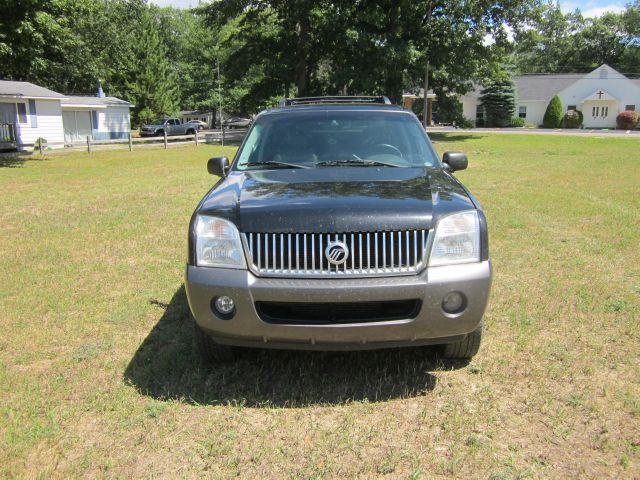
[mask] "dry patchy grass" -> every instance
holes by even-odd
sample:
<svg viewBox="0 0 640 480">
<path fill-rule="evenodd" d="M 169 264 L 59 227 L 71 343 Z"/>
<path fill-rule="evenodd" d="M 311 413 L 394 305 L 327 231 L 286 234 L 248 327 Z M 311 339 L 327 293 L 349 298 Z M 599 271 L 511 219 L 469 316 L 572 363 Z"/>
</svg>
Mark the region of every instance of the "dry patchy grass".
<svg viewBox="0 0 640 480">
<path fill-rule="evenodd" d="M 471 158 L 470 169 L 458 174 L 482 202 L 489 218 L 495 278 L 487 319 L 487 335 L 480 353 L 470 364 L 442 363 L 427 349 L 330 354 L 250 351 L 235 364 L 206 369 L 194 354 L 182 279 L 187 223 L 193 208 L 212 182 L 205 169 L 206 159 L 220 150 L 214 147 L 67 154 L 11 163 L 12 168 L 0 168 L 1 205 L 0 278 L 0 436 L 0 477 L 117 477 L 372 478 L 640 478 L 640 379 L 638 322 L 640 285 L 640 167 L 636 140 L 560 137 L 449 134 L 433 136 L 438 150 L 465 150 Z"/>
</svg>

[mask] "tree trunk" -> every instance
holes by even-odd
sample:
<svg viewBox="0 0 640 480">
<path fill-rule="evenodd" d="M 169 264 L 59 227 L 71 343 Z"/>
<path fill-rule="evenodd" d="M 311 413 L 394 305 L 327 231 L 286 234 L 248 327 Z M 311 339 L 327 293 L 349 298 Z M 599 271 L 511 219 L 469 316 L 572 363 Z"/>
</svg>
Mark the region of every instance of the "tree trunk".
<svg viewBox="0 0 640 480">
<path fill-rule="evenodd" d="M 429 78 L 429 61 L 427 60 L 425 72 L 424 87 L 424 97 L 423 120 L 423 125 L 425 128 L 430 125 L 430 121 L 431 119 L 429 114 L 430 112 L 428 106 L 428 100 Z"/>
<path fill-rule="evenodd" d="M 298 91 L 298 96 L 303 96 L 307 94 L 309 73 L 308 70 L 308 60 L 307 56 L 308 52 L 308 36 L 310 27 L 308 15 L 302 15 L 297 26 L 297 34 L 298 32 L 296 51 L 296 83 Z"/>
</svg>

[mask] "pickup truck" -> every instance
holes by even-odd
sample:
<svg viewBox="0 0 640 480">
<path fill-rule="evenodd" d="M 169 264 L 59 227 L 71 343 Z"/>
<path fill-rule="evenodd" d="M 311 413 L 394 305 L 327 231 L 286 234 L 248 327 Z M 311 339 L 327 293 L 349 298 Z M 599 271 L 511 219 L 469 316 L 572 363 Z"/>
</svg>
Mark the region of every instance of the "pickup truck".
<svg viewBox="0 0 640 480">
<path fill-rule="evenodd" d="M 195 341 L 205 361 L 231 360 L 239 347 L 327 350 L 355 350 L 426 345 L 438 345 L 444 358 L 470 359 L 478 352 L 483 332 L 483 316 L 488 299 L 491 281 L 487 222 L 479 202 L 452 173 L 467 168 L 467 156 L 460 152 L 445 152 L 441 161 L 415 114 L 391 104 L 386 97 L 316 97 L 284 100 L 282 106 L 259 114 L 231 163 L 226 157 L 210 158 L 207 171 L 217 177 L 215 184 L 198 205 L 191 219 L 185 285 L 190 308 L 195 320 Z"/>
<path fill-rule="evenodd" d="M 143 125 L 140 129 L 140 137 L 163 136 L 166 131 L 167 136 L 176 135 L 191 135 L 196 133 L 196 127 L 192 124 L 183 124 L 180 119 L 174 118 L 168 118 L 166 119 L 160 119 L 150 124 Z"/>
</svg>

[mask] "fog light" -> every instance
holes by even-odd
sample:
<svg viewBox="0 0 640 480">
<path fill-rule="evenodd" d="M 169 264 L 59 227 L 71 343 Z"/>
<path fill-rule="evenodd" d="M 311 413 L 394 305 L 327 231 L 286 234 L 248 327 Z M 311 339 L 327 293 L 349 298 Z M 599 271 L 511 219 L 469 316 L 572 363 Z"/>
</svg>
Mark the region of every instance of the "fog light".
<svg viewBox="0 0 640 480">
<path fill-rule="evenodd" d="M 221 296 L 216 299 L 214 304 L 216 310 L 221 314 L 225 316 L 231 314 L 235 307 L 234 301 L 230 297 L 226 296 Z"/>
<path fill-rule="evenodd" d="M 451 314 L 459 313 L 464 310 L 465 306 L 465 298 L 461 293 L 457 292 L 450 292 L 444 296 L 442 303 L 442 307 L 445 312 Z"/>
</svg>

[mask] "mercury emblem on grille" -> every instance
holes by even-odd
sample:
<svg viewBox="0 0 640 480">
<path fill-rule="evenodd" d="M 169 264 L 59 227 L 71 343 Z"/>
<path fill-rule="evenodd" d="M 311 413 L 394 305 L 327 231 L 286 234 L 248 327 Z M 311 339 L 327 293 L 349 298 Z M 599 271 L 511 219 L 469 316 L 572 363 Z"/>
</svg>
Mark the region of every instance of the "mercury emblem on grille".
<svg viewBox="0 0 640 480">
<path fill-rule="evenodd" d="M 346 244 L 342 242 L 338 241 L 333 241 L 328 244 L 325 250 L 325 255 L 329 263 L 336 265 L 342 265 L 347 259 L 349 255 L 349 250 Z"/>
</svg>

